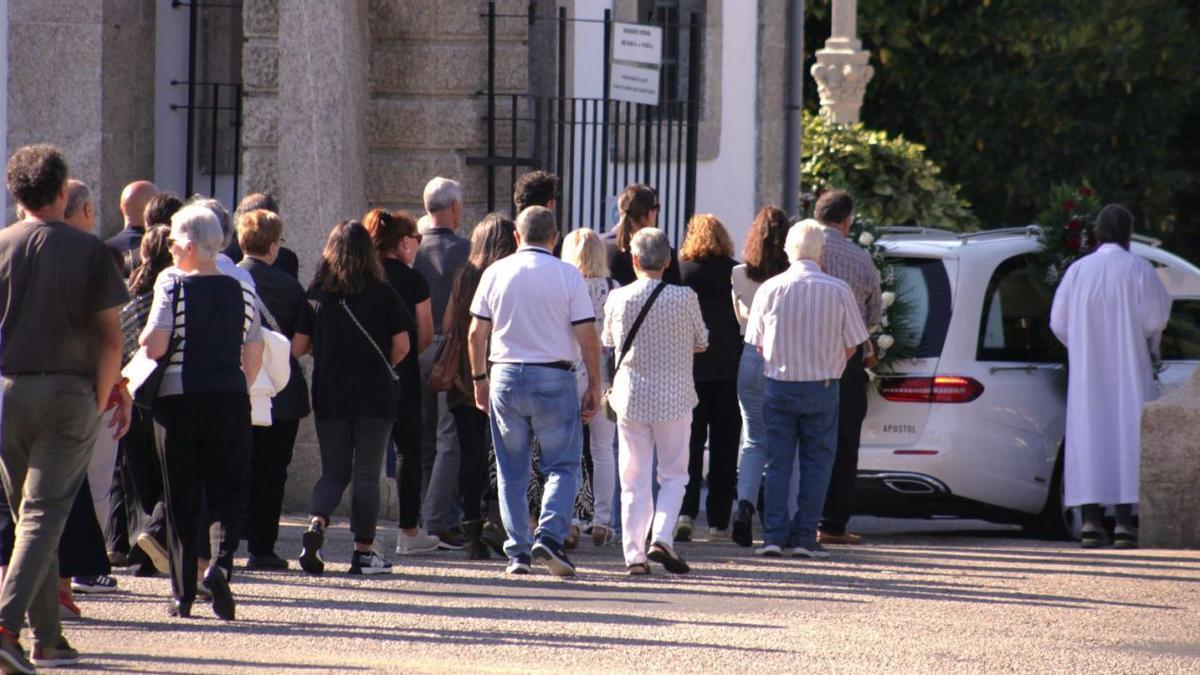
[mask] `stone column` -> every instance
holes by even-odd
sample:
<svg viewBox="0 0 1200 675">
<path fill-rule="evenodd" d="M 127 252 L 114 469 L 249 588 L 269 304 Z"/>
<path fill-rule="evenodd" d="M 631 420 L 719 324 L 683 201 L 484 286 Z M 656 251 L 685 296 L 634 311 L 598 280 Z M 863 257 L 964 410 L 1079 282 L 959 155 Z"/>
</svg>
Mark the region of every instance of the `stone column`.
<svg viewBox="0 0 1200 675">
<path fill-rule="evenodd" d="M 1146 548 L 1200 548 L 1200 496 L 1195 488 L 1200 482 L 1200 440 L 1195 431 L 1200 423 L 1200 370 L 1185 385 L 1158 400 L 1148 403 L 1143 410 L 1141 434 L 1139 524 L 1140 545 Z"/>
<path fill-rule="evenodd" d="M 857 124 L 866 87 L 873 74 L 873 68 L 868 64 L 870 53 L 861 49 L 861 43 L 856 36 L 856 0 L 834 0 L 831 36 L 826 42 L 824 48 L 816 52 L 817 63 L 813 65 L 811 72 L 817 83 L 823 113 L 837 124 Z"/>
<path fill-rule="evenodd" d="M 117 206 L 123 185 L 135 179 L 153 177 L 153 94 L 154 50 L 146 46 L 154 44 L 154 5 L 140 0 L 71 3 L 40 0 L 8 0 L 8 51 L 9 81 L 7 143 L 9 151 L 33 143 L 52 143 L 64 151 L 72 176 L 90 184 L 98 215 L 98 234 L 112 234 L 124 226 Z M 3 220 L 11 221 L 11 210 Z"/>
</svg>

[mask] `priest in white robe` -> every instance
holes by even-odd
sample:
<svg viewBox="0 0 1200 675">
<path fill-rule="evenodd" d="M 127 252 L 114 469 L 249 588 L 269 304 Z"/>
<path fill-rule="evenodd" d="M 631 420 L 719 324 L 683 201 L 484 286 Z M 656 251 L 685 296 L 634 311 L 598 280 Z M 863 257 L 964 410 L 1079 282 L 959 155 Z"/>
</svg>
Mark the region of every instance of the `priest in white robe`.
<svg viewBox="0 0 1200 675">
<path fill-rule="evenodd" d="M 1129 548 L 1137 546 L 1131 511 L 1139 496 L 1140 430 L 1143 403 L 1153 399 L 1156 391 L 1151 355 L 1169 318 L 1171 298 L 1149 262 L 1129 252 L 1134 216 L 1121 205 L 1108 205 L 1098 214 L 1095 229 L 1099 249 L 1070 266 L 1057 290 L 1051 310 L 1051 328 L 1070 354 L 1064 473 L 1064 506 L 1083 506 L 1083 543 L 1085 547 L 1101 546 L 1108 540 L 1102 522 L 1104 505 L 1116 505 L 1117 524 L 1113 544 Z"/>
</svg>

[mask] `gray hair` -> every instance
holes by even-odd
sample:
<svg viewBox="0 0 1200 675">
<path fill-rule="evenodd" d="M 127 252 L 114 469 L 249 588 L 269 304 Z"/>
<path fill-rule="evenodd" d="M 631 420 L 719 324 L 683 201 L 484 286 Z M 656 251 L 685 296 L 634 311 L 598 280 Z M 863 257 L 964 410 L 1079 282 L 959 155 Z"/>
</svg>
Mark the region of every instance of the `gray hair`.
<svg viewBox="0 0 1200 675">
<path fill-rule="evenodd" d="M 222 243 L 220 249 L 223 249 L 231 243 L 234 232 L 231 223 L 230 215 L 228 211 L 219 200 L 212 198 L 207 198 L 197 194 L 188 201 L 188 205 L 199 205 L 209 210 L 217 219 L 222 236 Z"/>
<path fill-rule="evenodd" d="M 794 225 L 788 231 L 784 246 L 784 248 L 789 260 L 793 262 L 803 260 L 820 261 L 825 246 L 825 232 L 823 226 L 817 221 L 813 219 L 805 219 Z"/>
<path fill-rule="evenodd" d="M 91 194 L 90 189 L 85 182 L 74 179 L 69 179 L 67 186 L 67 194 L 68 198 L 65 210 L 63 216 L 64 220 L 71 218 L 91 199 Z"/>
<path fill-rule="evenodd" d="M 671 249 L 667 236 L 660 228 L 643 228 L 634 234 L 630 243 L 630 249 L 633 257 L 637 258 L 639 266 L 644 270 L 655 271 L 664 269 L 670 261 Z"/>
<path fill-rule="evenodd" d="M 557 225 L 553 212 L 543 206 L 531 206 L 518 213 L 515 226 L 524 244 L 541 244 L 551 242 L 557 234 Z"/>
<path fill-rule="evenodd" d="M 460 184 L 454 180 L 441 177 L 434 177 L 426 186 L 423 195 L 423 201 L 426 211 L 431 214 L 449 208 L 455 203 L 462 203 L 462 192 Z"/>
<path fill-rule="evenodd" d="M 224 237 L 218 218 L 209 207 L 199 202 L 195 202 L 183 207 L 171 217 L 171 238 L 186 240 L 196 245 L 198 256 L 203 259 L 212 259 L 220 252 L 224 245 Z"/>
</svg>

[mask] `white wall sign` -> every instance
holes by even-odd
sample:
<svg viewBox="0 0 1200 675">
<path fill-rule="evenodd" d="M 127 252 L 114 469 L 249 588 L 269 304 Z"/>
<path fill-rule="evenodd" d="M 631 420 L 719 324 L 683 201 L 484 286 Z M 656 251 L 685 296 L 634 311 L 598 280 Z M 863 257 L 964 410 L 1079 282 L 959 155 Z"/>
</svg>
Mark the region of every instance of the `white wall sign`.
<svg viewBox="0 0 1200 675">
<path fill-rule="evenodd" d="M 643 64 L 658 67 L 662 66 L 662 28 L 655 26 L 614 22 L 613 29 L 612 60 Z"/>
<path fill-rule="evenodd" d="M 617 62 L 613 62 L 611 68 L 611 76 L 609 98 L 613 100 L 649 105 L 653 106 L 659 104 L 659 69 Z"/>
</svg>

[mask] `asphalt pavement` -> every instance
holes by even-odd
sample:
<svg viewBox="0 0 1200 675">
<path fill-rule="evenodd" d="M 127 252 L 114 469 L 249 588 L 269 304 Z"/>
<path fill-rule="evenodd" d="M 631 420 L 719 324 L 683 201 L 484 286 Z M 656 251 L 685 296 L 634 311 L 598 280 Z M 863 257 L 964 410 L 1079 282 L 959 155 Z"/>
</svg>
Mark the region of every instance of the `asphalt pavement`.
<svg viewBox="0 0 1200 675">
<path fill-rule="evenodd" d="M 834 548 L 831 560 L 761 559 L 733 544 L 699 541 L 677 547 L 694 572 L 677 578 L 657 567 L 649 578 L 628 578 L 617 546 L 596 548 L 586 539 L 574 556 L 580 572 L 576 579 L 556 579 L 540 567 L 532 577 L 505 577 L 501 560 L 467 561 L 461 552 L 393 557 L 394 530 L 386 531 L 387 555 L 397 566 L 386 578 L 346 575 L 351 545 L 344 521 L 331 527 L 325 550 L 327 573 L 320 578 L 304 575 L 294 564 L 304 521 L 288 517 L 282 529 L 279 553 L 294 558 L 288 572 L 241 572 L 234 575 L 238 620 L 223 623 L 198 603 L 191 620 L 172 619 L 164 613 L 170 585 L 165 577 L 143 579 L 119 569 L 120 592 L 103 596 L 78 596 L 85 619 L 65 624 L 66 635 L 87 660 L 76 672 L 318 673 L 323 672 L 793 672 L 804 670 L 847 672 L 1200 672 L 1200 551 L 1082 550 L 1070 544 L 1026 539 L 1015 529 L 972 521 L 933 522 L 856 519 L 851 528 L 867 535 L 864 546 Z"/>
</svg>

